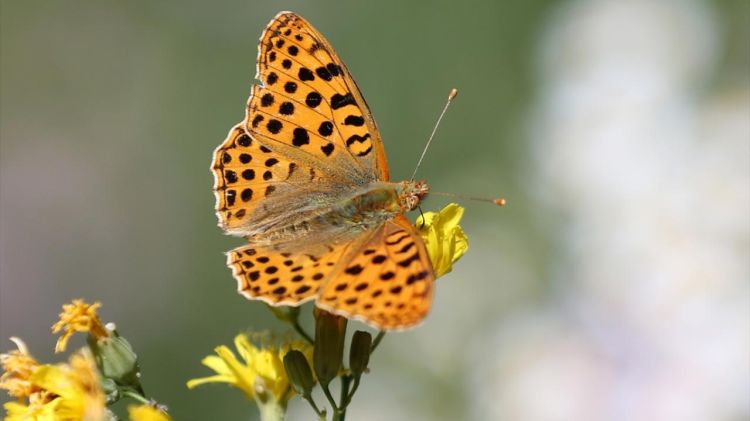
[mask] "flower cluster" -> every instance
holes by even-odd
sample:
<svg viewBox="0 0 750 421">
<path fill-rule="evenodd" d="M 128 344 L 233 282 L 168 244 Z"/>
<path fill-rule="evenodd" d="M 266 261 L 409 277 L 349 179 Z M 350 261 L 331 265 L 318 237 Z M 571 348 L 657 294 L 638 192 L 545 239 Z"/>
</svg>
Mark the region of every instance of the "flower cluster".
<svg viewBox="0 0 750 421">
<path fill-rule="evenodd" d="M 207 356 L 201 361 L 204 365 L 213 370 L 216 374 L 212 376 L 190 380 L 186 385 L 191 389 L 206 383 L 226 383 L 242 391 L 248 399 L 256 402 L 262 412 L 276 412 L 285 410 L 287 403 L 295 394 L 285 370 L 283 359 L 290 351 L 294 350 L 302 353 L 309 362 L 312 358 L 312 348 L 309 343 L 298 340 L 285 340 L 278 344 L 270 334 L 253 334 L 251 339 L 250 335 L 240 334 L 235 337 L 234 343 L 239 359 L 229 347 L 222 345 L 215 348 L 216 355 Z"/>
<path fill-rule="evenodd" d="M 63 352 L 67 347 L 69 338 L 77 332 L 87 333 L 89 346 L 73 353 L 66 362 L 55 364 L 42 364 L 33 357 L 22 340 L 11 338 L 18 348 L 0 356 L 3 373 L 0 377 L 0 389 L 4 389 L 15 401 L 4 403 L 7 421 L 46 421 L 65 420 L 108 421 L 118 419 L 106 407 L 126 395 L 141 403 L 129 408 L 131 421 L 161 421 L 170 420 L 163 408 L 143 397 L 138 374 L 137 358 L 127 342 L 118 335 L 116 331 L 105 326 L 97 314 L 100 303 L 88 304 L 81 300 L 75 300 L 71 303 L 64 305 L 58 321 L 52 327 L 54 333 L 64 332 L 58 341 L 54 351 Z"/>
</svg>

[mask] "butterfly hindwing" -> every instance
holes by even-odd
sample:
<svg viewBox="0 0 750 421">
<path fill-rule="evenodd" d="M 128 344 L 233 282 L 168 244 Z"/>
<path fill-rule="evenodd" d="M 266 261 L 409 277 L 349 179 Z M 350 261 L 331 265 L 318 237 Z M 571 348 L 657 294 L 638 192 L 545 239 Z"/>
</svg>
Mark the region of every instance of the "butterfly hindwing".
<svg viewBox="0 0 750 421">
<path fill-rule="evenodd" d="M 327 281 L 316 302 L 319 307 L 338 314 L 359 319 L 379 329 L 386 330 L 401 329 L 411 327 L 421 322 L 428 313 L 432 300 L 434 273 L 423 241 L 409 221 L 402 214 L 393 220 L 385 223 L 373 234 L 371 238 L 346 256 Z"/>
<path fill-rule="evenodd" d="M 280 145 L 279 151 L 317 165 L 321 171 L 335 173 L 363 181 L 388 180 L 388 168 L 380 136 L 370 111 L 349 72 L 326 39 L 305 20 L 292 12 L 281 12 L 269 23 L 259 42 L 258 62 L 256 78 L 262 82 L 253 86 L 247 108 L 246 127 L 249 133 L 268 146 Z"/>
<path fill-rule="evenodd" d="M 258 299 L 272 305 L 287 305 L 296 306 L 316 297 L 323 282 L 330 274 L 346 249 L 346 245 L 334 247 L 330 247 L 328 252 L 315 255 L 299 253 L 295 254 L 283 254 L 261 247 L 248 245 L 231 250 L 227 255 L 227 263 L 238 283 L 238 291 L 249 299 Z"/>
</svg>

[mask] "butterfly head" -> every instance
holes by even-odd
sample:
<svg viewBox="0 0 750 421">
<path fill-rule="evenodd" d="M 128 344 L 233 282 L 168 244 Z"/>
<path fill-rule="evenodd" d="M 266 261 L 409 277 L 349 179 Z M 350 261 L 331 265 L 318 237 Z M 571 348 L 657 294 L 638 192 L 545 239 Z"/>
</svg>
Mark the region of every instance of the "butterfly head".
<svg viewBox="0 0 750 421">
<path fill-rule="evenodd" d="M 417 181 L 411 180 L 400 183 L 399 196 L 399 202 L 403 212 L 410 211 L 416 208 L 419 204 L 429 193 L 429 187 L 425 181 Z"/>
</svg>

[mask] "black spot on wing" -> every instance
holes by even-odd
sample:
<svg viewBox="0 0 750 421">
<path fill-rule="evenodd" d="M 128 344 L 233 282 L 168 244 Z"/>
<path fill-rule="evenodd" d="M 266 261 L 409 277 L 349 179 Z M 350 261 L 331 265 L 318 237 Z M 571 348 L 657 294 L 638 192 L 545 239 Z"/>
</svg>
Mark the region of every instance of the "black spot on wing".
<svg viewBox="0 0 750 421">
<path fill-rule="evenodd" d="M 309 143 L 309 136 L 307 130 L 298 127 L 294 129 L 293 133 L 293 137 L 292 141 L 293 145 L 299 147 Z"/>
<path fill-rule="evenodd" d="M 322 101 L 322 96 L 317 92 L 313 91 L 308 94 L 305 101 L 308 106 L 312 108 L 316 108 Z"/>
<path fill-rule="evenodd" d="M 370 133 L 367 133 L 363 136 L 362 136 L 355 134 L 349 137 L 346 141 L 346 145 L 349 146 L 356 142 L 363 143 L 368 139 L 370 138 Z"/>
<path fill-rule="evenodd" d="M 337 93 L 332 96 L 330 102 L 332 110 L 336 110 L 345 106 L 350 105 L 356 105 L 356 102 L 351 93 L 348 92 L 344 95 L 342 95 Z"/>
<path fill-rule="evenodd" d="M 291 81 L 288 82 L 284 84 L 284 90 L 288 93 L 295 93 L 297 89 L 297 85 L 295 82 Z"/>
<path fill-rule="evenodd" d="M 330 74 L 335 77 L 340 75 L 344 73 L 343 72 L 340 66 L 341 65 L 333 64 L 335 63 L 330 63 L 325 66 Z"/>
<path fill-rule="evenodd" d="M 350 115 L 346 117 L 344 121 L 344 125 L 358 126 L 363 126 L 365 122 L 364 118 L 362 116 Z"/>
<path fill-rule="evenodd" d="M 331 135 L 333 132 L 334 125 L 329 121 L 323 121 L 325 122 L 321 123 L 318 129 L 318 133 L 322 136 L 326 137 Z"/>
<path fill-rule="evenodd" d="M 357 156 L 361 157 L 365 156 L 371 152 L 372 148 L 372 146 L 369 146 L 368 148 L 358 153 L 357 152 Z"/>
<path fill-rule="evenodd" d="M 270 93 L 265 93 L 261 98 L 261 99 L 260 103 L 262 107 L 267 107 L 271 106 L 274 102 L 274 96 Z"/>
<path fill-rule="evenodd" d="M 283 127 L 283 125 L 280 121 L 275 119 L 271 119 L 267 124 L 266 128 L 273 134 L 276 134 L 280 132 Z"/>
<path fill-rule="evenodd" d="M 418 273 L 410 275 L 407 279 L 406 284 L 410 285 L 418 281 L 424 280 L 428 275 L 430 273 L 427 271 L 422 271 Z"/>
<path fill-rule="evenodd" d="M 306 68 L 307 67 L 301 67 L 298 73 L 298 78 L 302 81 L 311 81 L 315 79 L 315 77 L 310 69 Z"/>
<path fill-rule="evenodd" d="M 345 273 L 352 275 L 357 275 L 361 273 L 364 269 L 365 268 L 358 264 L 350 267 L 345 270 Z"/>
<path fill-rule="evenodd" d="M 397 231 L 389 236 L 390 240 L 386 240 L 386 244 L 389 245 L 395 245 L 399 243 L 405 239 L 409 237 L 409 234 L 404 231 Z M 398 234 L 404 234 L 399 236 Z"/>
<path fill-rule="evenodd" d="M 412 242 L 407 244 L 397 251 L 396 253 L 400 253 L 399 254 L 408 252 L 408 251 L 416 245 L 416 243 Z"/>
<path fill-rule="evenodd" d="M 323 66 L 319 67 L 315 70 L 317 76 L 326 81 L 331 81 L 333 77 L 327 68 Z"/>
<path fill-rule="evenodd" d="M 294 105 L 290 102 L 287 101 L 282 103 L 279 108 L 279 113 L 283 115 L 292 115 L 294 112 Z"/>
<path fill-rule="evenodd" d="M 419 260 L 419 255 L 418 253 L 414 253 L 413 255 L 402 261 L 398 262 L 398 265 L 402 267 L 407 267 L 411 265 L 414 262 Z"/>
<path fill-rule="evenodd" d="M 334 146 L 332 143 L 328 143 L 327 145 L 321 147 L 321 151 L 327 156 L 330 156 L 334 150 Z"/>
</svg>

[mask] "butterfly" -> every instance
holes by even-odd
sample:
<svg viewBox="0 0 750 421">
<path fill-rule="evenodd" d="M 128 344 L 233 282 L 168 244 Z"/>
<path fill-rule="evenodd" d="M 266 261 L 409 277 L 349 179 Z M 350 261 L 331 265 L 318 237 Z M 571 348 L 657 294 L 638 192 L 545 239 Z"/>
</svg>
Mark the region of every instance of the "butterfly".
<svg viewBox="0 0 750 421">
<path fill-rule="evenodd" d="M 430 190 L 424 181 L 391 182 L 383 142 L 369 108 L 348 69 L 325 38 L 306 20 L 292 12 L 282 12 L 273 18 L 261 35 L 258 51 L 256 79 L 261 82 L 253 85 L 244 120 L 232 128 L 224 142 L 214 151 L 212 167 L 218 224 L 227 234 L 244 237 L 249 243 L 227 253 L 227 263 L 238 283 L 239 292 L 250 299 L 263 301 L 274 306 L 297 306 L 313 299 L 320 309 L 362 321 L 383 331 L 413 327 L 424 319 L 431 306 L 435 275 L 423 241 L 404 214 L 416 208 Z"/>
</svg>

